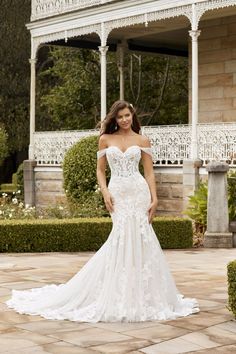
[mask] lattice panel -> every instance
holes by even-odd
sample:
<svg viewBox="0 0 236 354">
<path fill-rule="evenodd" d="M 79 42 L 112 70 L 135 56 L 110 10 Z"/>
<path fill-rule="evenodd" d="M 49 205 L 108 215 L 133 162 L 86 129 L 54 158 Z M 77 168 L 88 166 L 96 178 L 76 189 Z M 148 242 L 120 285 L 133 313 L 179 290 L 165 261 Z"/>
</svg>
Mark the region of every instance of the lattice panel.
<svg viewBox="0 0 236 354">
<path fill-rule="evenodd" d="M 95 130 L 90 130 L 86 131 L 67 131 L 45 132 L 36 132 L 34 135 L 34 157 L 37 162 L 37 164 L 42 165 L 60 165 L 63 161 L 65 153 L 70 147 L 81 139 L 88 136 L 97 135 L 99 131 Z"/>
<path fill-rule="evenodd" d="M 184 159 L 189 159 L 191 146 L 191 125 L 165 126 L 143 127 L 142 131 L 144 135 L 148 136 L 151 142 L 153 153 L 153 159 L 154 165 L 171 166 L 182 165 Z M 232 123 L 226 124 L 198 124 L 199 156 L 205 165 L 209 160 L 216 160 L 227 161 L 231 166 L 236 166 L 236 124 Z M 75 143 L 84 137 L 98 134 L 98 130 L 88 130 L 90 131 L 38 132 L 34 134 L 34 153 L 35 159 L 39 165 L 60 165 L 63 160 L 65 152 Z"/>
</svg>

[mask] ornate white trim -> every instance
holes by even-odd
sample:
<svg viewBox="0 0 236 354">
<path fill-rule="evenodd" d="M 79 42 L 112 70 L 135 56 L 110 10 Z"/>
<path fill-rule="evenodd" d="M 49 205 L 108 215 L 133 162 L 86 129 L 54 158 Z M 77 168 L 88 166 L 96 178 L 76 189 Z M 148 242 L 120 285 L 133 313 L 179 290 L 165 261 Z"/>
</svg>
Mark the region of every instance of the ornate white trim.
<svg viewBox="0 0 236 354">
<path fill-rule="evenodd" d="M 181 16 L 186 16 L 191 23 L 192 15 L 192 8 L 191 4 L 186 6 L 180 6 L 158 11 L 145 12 L 145 13 L 133 16 L 130 16 L 119 19 L 108 21 L 104 23 L 105 28 L 103 41 L 106 42 L 110 32 L 114 29 L 120 28 L 127 27 L 138 24 L 143 24 L 147 27 L 149 22 L 154 22 L 159 20 Z"/>
<path fill-rule="evenodd" d="M 94 24 L 92 25 L 86 26 L 70 29 L 65 30 L 52 33 L 36 37 L 32 37 L 32 58 L 36 58 L 37 51 L 42 44 L 49 43 L 58 40 L 65 39 L 66 42 L 69 38 L 95 33 L 101 38 L 101 25 L 99 24 Z"/>
<path fill-rule="evenodd" d="M 36 21 L 34 20 L 45 18 L 50 16 L 57 15 L 75 10 L 78 10 L 98 5 L 101 5 L 110 2 L 114 1 L 115 0 L 32 0 L 32 8 L 31 21 Z"/>
<path fill-rule="evenodd" d="M 199 22 L 204 13 L 208 12 L 206 11 L 213 10 L 228 7 L 235 6 L 236 4 L 236 0 L 209 0 L 204 2 L 198 3 L 196 3 L 196 28 L 192 28 L 195 29 L 197 29 L 199 24 Z"/>
<path fill-rule="evenodd" d="M 198 2 L 186 5 L 172 7 L 160 10 L 146 10 L 139 14 L 132 15 L 126 14 L 124 17 L 108 21 L 104 21 L 100 23 L 92 24 L 74 28 L 69 28 L 43 35 L 37 36 L 32 35 L 33 41 L 32 57 L 34 57 L 40 44 L 52 42 L 56 40 L 63 39 L 67 40 L 69 38 L 92 33 L 97 33 L 100 38 L 101 44 L 104 47 L 107 43 L 107 39 L 111 31 L 118 28 L 128 27 L 137 24 L 143 24 L 148 27 L 148 23 L 164 19 L 177 17 L 180 16 L 184 16 L 188 18 L 191 24 L 192 30 L 197 30 L 198 28 L 199 22 L 204 13 L 210 10 L 218 9 L 226 7 L 235 6 L 236 4 L 236 0 L 208 0 L 206 1 Z M 61 4 L 65 3 L 68 5 L 69 3 L 74 6 L 80 3 L 85 5 L 87 0 L 37 0 L 40 3 L 49 2 Z M 96 3 L 102 4 L 114 0 L 89 0 L 88 6 L 92 6 Z"/>
</svg>

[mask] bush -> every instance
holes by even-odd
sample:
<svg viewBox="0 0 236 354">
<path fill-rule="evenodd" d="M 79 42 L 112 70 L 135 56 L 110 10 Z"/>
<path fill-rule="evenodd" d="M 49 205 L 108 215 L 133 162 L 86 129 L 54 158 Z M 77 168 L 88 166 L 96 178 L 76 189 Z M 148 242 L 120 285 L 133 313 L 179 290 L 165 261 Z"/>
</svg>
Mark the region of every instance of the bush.
<svg viewBox="0 0 236 354">
<path fill-rule="evenodd" d="M 4 160 L 7 156 L 8 154 L 7 139 L 8 137 L 6 132 L 4 128 L 0 126 L 0 165 L 2 164 Z"/>
<path fill-rule="evenodd" d="M 189 204 L 187 209 L 185 212 L 186 216 L 187 215 L 193 220 L 195 224 L 196 232 L 199 232 L 204 233 L 206 229 L 207 223 L 207 197 L 208 191 L 207 186 L 207 182 L 200 182 L 198 188 L 193 195 L 189 197 Z"/>
<path fill-rule="evenodd" d="M 112 223 L 110 218 L 79 218 L 77 219 L 39 220 L 10 220 L 0 221 L 0 252 L 67 252 L 90 251 L 95 251 L 99 249 L 106 240 L 112 228 Z M 153 222 L 154 229 L 158 236 L 162 248 L 187 248 L 192 247 L 192 228 L 190 220 L 179 218 L 155 218 Z"/>
<path fill-rule="evenodd" d="M 21 195 L 24 195 L 24 184 L 23 167 L 23 163 L 21 163 L 18 167 L 16 174 L 16 178 L 18 190 L 22 191 L 21 192 Z"/>
<path fill-rule="evenodd" d="M 64 187 L 68 196 L 75 202 L 80 201 L 80 200 L 84 193 L 91 192 L 95 192 L 97 183 L 96 172 L 96 164 L 97 162 L 96 153 L 98 149 L 98 136 L 93 136 L 82 139 L 77 143 L 72 146 L 66 153 L 64 158 L 63 167 Z"/>
<path fill-rule="evenodd" d="M 21 199 L 22 199 L 22 196 L 20 195 L 20 191 L 15 192 L 15 191 L 11 193 L 7 193 L 3 192 L 0 196 L 0 220 L 23 219 L 35 219 L 36 217 L 36 212 L 35 207 L 29 207 L 25 206 Z"/>
<path fill-rule="evenodd" d="M 229 200 L 228 198 L 229 204 L 229 220 L 231 221 L 235 221 L 236 219 L 236 171 L 230 171 L 228 175 L 228 188 Z"/>
<path fill-rule="evenodd" d="M 64 187 L 71 209 L 72 214 L 83 217 L 83 216 L 87 217 L 108 216 L 108 213 L 105 208 L 102 196 L 98 188 L 97 181 L 96 172 L 97 158 L 96 154 L 98 149 L 98 136 L 91 136 L 80 140 L 80 141 L 72 146 L 65 155 L 63 166 Z M 109 171 L 107 175 L 109 177 Z"/>
<path fill-rule="evenodd" d="M 91 136 L 80 140 L 79 142 L 74 145 L 66 152 L 63 164 L 64 187 L 71 211 L 71 214 L 77 217 L 94 217 L 109 216 L 104 204 L 102 195 L 99 190 L 97 183 L 97 179 L 96 172 L 97 164 L 98 136 Z M 109 178 L 109 170 L 106 177 Z"/>
<path fill-rule="evenodd" d="M 227 267 L 228 283 L 228 307 L 230 311 L 234 314 L 234 315 L 236 319 L 236 260 L 231 262 L 230 262 Z"/>
</svg>

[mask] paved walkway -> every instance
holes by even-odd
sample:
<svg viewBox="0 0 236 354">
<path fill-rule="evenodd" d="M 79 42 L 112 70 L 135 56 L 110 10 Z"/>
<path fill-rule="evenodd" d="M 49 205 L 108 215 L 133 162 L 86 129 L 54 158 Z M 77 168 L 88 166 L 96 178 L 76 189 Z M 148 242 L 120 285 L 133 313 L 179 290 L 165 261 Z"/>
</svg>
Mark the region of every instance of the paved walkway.
<svg viewBox="0 0 236 354">
<path fill-rule="evenodd" d="M 186 296 L 195 297 L 199 300 L 201 313 L 171 321 L 136 323 L 101 323 L 93 324 L 46 320 L 38 316 L 21 315 L 7 309 L 3 302 L 10 296 L 10 288 L 23 289 L 41 286 L 50 283 L 62 283 L 68 280 L 91 257 L 92 253 L 1 254 L 0 259 L 0 353 L 17 354 L 41 354 L 45 353 L 64 354 L 101 354 L 114 353 L 119 354 L 128 353 L 136 354 L 141 353 L 154 354 L 177 353 L 236 353 L 236 322 L 226 308 L 227 298 L 226 266 L 228 262 L 236 258 L 236 250 L 196 249 L 192 250 L 170 250 L 165 253 L 179 289 Z"/>
</svg>

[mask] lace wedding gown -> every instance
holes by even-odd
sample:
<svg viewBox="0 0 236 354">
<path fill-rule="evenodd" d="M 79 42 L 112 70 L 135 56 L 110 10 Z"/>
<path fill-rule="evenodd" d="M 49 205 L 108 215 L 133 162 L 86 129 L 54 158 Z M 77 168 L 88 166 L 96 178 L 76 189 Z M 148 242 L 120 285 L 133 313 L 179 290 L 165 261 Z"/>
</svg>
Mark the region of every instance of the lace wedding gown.
<svg viewBox="0 0 236 354">
<path fill-rule="evenodd" d="M 20 313 L 35 315 L 40 315 L 48 319 L 61 320 L 67 319 L 72 321 L 89 322 L 118 322 L 122 321 L 127 322 L 161 320 L 174 319 L 181 316 L 185 316 L 199 311 L 197 303 L 195 299 L 184 298 L 178 291 L 168 268 L 165 258 L 153 229 L 148 220 L 148 209 L 151 201 L 149 187 L 145 180 L 139 172 L 138 167 L 142 153 L 151 154 L 150 148 L 142 148 L 138 146 L 131 146 L 123 153 L 117 146 L 111 146 L 98 152 L 98 158 L 106 154 L 111 171 L 111 178 L 109 184 L 109 189 L 114 199 L 114 210 L 112 214 L 113 228 L 107 240 L 94 256 L 87 262 L 83 268 L 66 283 L 58 285 L 53 284 L 42 287 L 24 291 L 13 290 L 11 299 L 5 303 Z"/>
</svg>

